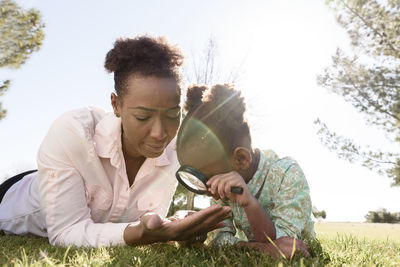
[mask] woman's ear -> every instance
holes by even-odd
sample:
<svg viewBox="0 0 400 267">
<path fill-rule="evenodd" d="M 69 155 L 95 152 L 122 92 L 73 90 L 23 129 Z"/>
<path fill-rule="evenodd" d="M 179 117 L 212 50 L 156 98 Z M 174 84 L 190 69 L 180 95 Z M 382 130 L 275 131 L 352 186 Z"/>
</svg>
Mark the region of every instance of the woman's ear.
<svg viewBox="0 0 400 267">
<path fill-rule="evenodd" d="M 111 103 L 113 108 L 114 114 L 118 117 L 120 117 L 121 113 L 121 107 L 119 97 L 113 93 L 111 93 Z"/>
<path fill-rule="evenodd" d="M 250 167 L 252 159 L 251 153 L 250 152 L 247 148 L 243 147 L 236 147 L 234 151 L 231 158 L 232 168 L 238 171 L 246 171 Z"/>
</svg>

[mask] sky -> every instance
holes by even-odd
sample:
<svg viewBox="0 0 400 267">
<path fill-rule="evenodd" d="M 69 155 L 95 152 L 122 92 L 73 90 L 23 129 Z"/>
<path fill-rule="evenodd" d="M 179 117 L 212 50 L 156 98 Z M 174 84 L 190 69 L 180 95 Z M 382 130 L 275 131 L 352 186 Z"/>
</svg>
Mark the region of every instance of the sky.
<svg viewBox="0 0 400 267">
<path fill-rule="evenodd" d="M 184 77 L 190 77 L 194 59 L 199 62 L 205 46 L 211 36 L 216 41 L 218 49 L 216 60 L 219 75 L 216 82 L 225 82 L 230 72 L 239 70 L 238 85 L 247 101 L 247 116 L 250 123 L 254 147 L 262 149 L 272 149 L 281 157 L 289 156 L 297 160 L 306 175 L 310 188 L 313 205 L 327 213 L 327 221 L 344 221 L 363 222 L 368 211 L 385 208 L 392 212 L 399 212 L 400 187 L 390 187 L 391 180 L 359 166 L 340 159 L 320 143 L 313 121 L 319 118 L 332 130 L 358 141 L 362 145 L 393 149 L 393 145 L 386 140 L 383 132 L 365 124 L 365 118 L 340 97 L 317 85 L 316 79 L 331 62 L 331 57 L 339 46 L 350 53 L 349 41 L 344 29 L 337 25 L 333 11 L 326 6 L 324 0 L 253 0 L 249 1 L 231 0 L 180 1 L 176 0 L 122 1 L 86 1 L 16 0 L 22 7 L 39 9 L 46 25 L 43 46 L 19 69 L 0 69 L 0 80 L 11 79 L 13 84 L 0 100 L 8 111 L 6 118 L 0 121 L 0 179 L 31 168 L 36 168 L 36 153 L 51 123 L 64 112 L 85 106 L 98 106 L 111 111 L 110 95 L 113 90 L 113 76 L 105 71 L 103 66 L 105 56 L 117 38 L 148 34 L 154 36 L 165 36 L 170 43 L 177 44 L 186 56 Z M 197 201 L 198 206 L 205 202 Z"/>
</svg>

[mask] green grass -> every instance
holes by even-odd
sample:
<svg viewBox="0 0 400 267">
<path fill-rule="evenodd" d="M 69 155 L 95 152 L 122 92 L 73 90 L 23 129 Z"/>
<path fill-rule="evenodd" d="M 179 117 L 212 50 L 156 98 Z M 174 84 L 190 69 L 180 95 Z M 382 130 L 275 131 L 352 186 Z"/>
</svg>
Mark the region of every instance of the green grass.
<svg viewBox="0 0 400 267">
<path fill-rule="evenodd" d="M 240 249 L 228 246 L 223 248 L 201 247 L 189 248 L 176 245 L 161 244 L 148 246 L 135 247 L 87 248 L 72 248 L 54 247 L 49 245 L 47 239 L 30 236 L 0 236 L 0 266 L 144 266 L 276 266 L 280 265 L 287 266 L 341 266 L 345 265 L 358 266 L 400 266 L 400 241 L 397 237 L 397 228 L 392 229 L 386 225 L 378 225 L 371 227 L 365 224 L 355 224 L 339 225 L 328 223 L 317 223 L 316 228 L 321 245 L 317 243 L 311 244 L 312 258 L 304 259 L 297 256 L 291 260 L 274 260 L 257 251 L 246 249 Z M 390 237 L 385 239 L 381 233 L 385 233 Z"/>
<path fill-rule="evenodd" d="M 335 222 L 326 222 L 322 223 L 315 223 L 315 228 L 317 232 L 319 237 L 326 236 L 330 237 L 335 236 L 339 233 L 340 234 L 350 234 L 361 238 L 365 238 L 369 240 L 379 240 L 383 241 L 387 240 L 400 241 L 400 224 L 371 223 L 357 223 Z"/>
</svg>

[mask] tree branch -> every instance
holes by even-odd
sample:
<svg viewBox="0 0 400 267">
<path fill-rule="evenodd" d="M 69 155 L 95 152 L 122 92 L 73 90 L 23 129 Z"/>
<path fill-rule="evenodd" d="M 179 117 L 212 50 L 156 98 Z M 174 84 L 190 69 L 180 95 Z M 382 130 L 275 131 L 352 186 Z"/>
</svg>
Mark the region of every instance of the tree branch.
<svg viewBox="0 0 400 267">
<path fill-rule="evenodd" d="M 352 8 L 348 5 L 346 3 L 344 0 L 340 0 L 341 3 L 352 13 L 357 17 L 369 28 L 373 31 L 375 35 L 379 36 L 382 39 L 380 40 L 385 40 L 385 36 L 374 28 L 362 17 Z M 399 57 L 400 53 L 390 42 L 385 42 L 396 54 L 397 57 Z"/>
</svg>

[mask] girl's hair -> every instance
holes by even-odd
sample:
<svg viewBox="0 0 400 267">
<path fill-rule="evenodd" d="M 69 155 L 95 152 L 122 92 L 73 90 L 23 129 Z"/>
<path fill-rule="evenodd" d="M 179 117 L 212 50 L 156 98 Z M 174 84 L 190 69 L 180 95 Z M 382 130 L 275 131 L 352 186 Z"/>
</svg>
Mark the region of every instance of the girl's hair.
<svg viewBox="0 0 400 267">
<path fill-rule="evenodd" d="M 120 96 L 123 96 L 126 92 L 126 84 L 128 77 L 132 74 L 136 74 L 144 76 L 169 77 L 174 78 L 179 85 L 181 79 L 179 71 L 179 67 L 183 64 L 183 56 L 180 50 L 175 46 L 168 44 L 165 38 L 163 37 L 156 38 L 147 36 L 139 36 L 135 38 L 121 38 L 116 41 L 113 48 L 107 53 L 104 66 L 108 72 L 114 72 L 114 85 L 116 93 Z M 180 94 L 180 89 L 178 93 Z"/>
<path fill-rule="evenodd" d="M 207 142 L 206 138 L 217 138 L 222 145 L 227 155 L 231 155 L 236 147 L 243 146 L 251 148 L 251 140 L 249 126 L 247 121 L 244 115 L 246 108 L 245 102 L 239 91 L 232 84 L 217 84 L 209 89 L 205 86 L 194 85 L 188 88 L 187 95 L 187 99 L 184 107 L 187 113 L 178 134 L 177 141 L 177 150 L 185 148 L 185 145 L 193 144 L 192 140 L 197 143 L 201 140 Z"/>
</svg>

